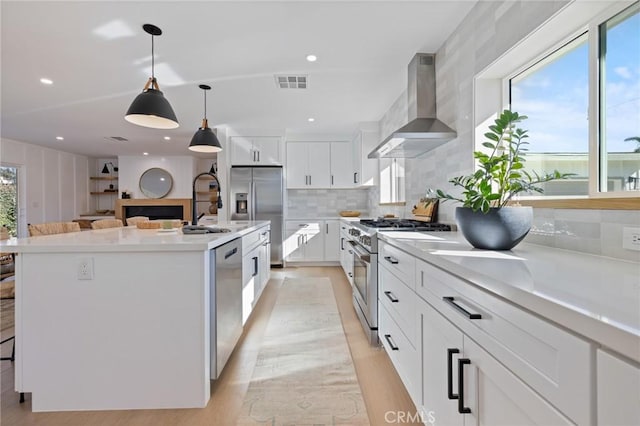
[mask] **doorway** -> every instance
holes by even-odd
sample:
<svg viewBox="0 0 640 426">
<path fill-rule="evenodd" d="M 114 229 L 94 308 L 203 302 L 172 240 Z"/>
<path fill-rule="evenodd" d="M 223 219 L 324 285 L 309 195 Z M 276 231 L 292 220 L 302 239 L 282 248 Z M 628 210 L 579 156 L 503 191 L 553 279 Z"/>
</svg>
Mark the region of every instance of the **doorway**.
<svg viewBox="0 0 640 426">
<path fill-rule="evenodd" d="M 17 237 L 19 228 L 18 217 L 18 168 L 16 167 L 2 165 L 0 168 L 0 226 L 6 227 L 11 237 Z"/>
</svg>

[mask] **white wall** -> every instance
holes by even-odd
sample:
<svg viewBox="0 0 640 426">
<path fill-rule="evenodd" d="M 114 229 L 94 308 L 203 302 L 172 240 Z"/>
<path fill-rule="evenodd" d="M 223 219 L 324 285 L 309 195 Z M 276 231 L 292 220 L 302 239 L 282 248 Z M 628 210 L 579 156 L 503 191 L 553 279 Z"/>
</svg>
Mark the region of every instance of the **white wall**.
<svg viewBox="0 0 640 426">
<path fill-rule="evenodd" d="M 19 236 L 27 236 L 26 224 L 73 220 L 89 210 L 89 161 L 88 157 L 56 150 L 18 141 L 6 139 L 0 139 L 0 163 L 19 167 L 19 209 L 20 222 Z"/>
<path fill-rule="evenodd" d="M 192 198 L 192 182 L 197 170 L 197 158 L 190 156 L 118 156 L 118 163 L 119 168 L 118 177 L 118 187 L 120 193 L 124 191 L 131 193 L 131 198 L 147 198 L 140 190 L 139 185 L 139 181 L 142 174 L 150 168 L 161 168 L 170 173 L 173 179 L 173 187 L 169 193 L 165 198 Z"/>
</svg>

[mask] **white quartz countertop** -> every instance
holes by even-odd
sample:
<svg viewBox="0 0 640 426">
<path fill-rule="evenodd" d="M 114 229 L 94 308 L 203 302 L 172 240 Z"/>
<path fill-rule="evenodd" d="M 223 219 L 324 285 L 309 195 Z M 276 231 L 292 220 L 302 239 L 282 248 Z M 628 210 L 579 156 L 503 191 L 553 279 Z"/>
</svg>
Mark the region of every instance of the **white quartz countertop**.
<svg viewBox="0 0 640 426">
<path fill-rule="evenodd" d="M 85 252 L 141 252 L 164 251 L 200 251 L 214 248 L 269 224 L 269 221 L 229 221 L 206 226 L 231 229 L 231 232 L 202 234 L 183 234 L 180 228 L 170 232 L 160 229 L 139 229 L 135 226 L 131 226 L 43 236 L 5 240 L 0 243 L 0 251 L 4 252 L 27 253 L 62 253 Z"/>
<path fill-rule="evenodd" d="M 433 232 L 429 233 L 387 231 L 378 233 L 381 239 L 480 288 L 528 310 L 632 359 L 640 363 L 640 263 L 620 260 L 532 244 L 522 243 L 510 251 L 495 251 L 474 249 L 458 232 Z"/>
</svg>

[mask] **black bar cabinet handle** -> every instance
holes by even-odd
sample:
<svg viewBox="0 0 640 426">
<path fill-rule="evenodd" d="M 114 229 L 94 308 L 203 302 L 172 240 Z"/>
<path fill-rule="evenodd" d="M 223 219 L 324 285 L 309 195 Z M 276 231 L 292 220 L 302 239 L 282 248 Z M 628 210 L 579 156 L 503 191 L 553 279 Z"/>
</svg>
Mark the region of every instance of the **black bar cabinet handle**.
<svg viewBox="0 0 640 426">
<path fill-rule="evenodd" d="M 481 314 L 473 313 L 468 312 L 468 311 L 459 305 L 455 303 L 455 298 L 453 297 L 449 297 L 445 296 L 444 298 L 443 296 L 443 302 L 444 301 L 453 307 L 460 312 L 464 314 L 467 318 L 471 320 L 480 319 L 482 318 Z"/>
<path fill-rule="evenodd" d="M 344 250 L 344 237 L 341 237 L 341 250 Z"/>
<path fill-rule="evenodd" d="M 237 253 L 238 249 L 236 248 L 233 249 L 229 251 L 225 254 L 224 258 L 227 259 Z"/>
<path fill-rule="evenodd" d="M 462 358 L 458 360 L 458 390 L 459 394 L 458 403 L 458 413 L 463 414 L 471 413 L 471 409 L 464 406 L 464 366 L 471 363 L 468 358 Z"/>
<path fill-rule="evenodd" d="M 459 395 L 453 393 L 453 371 L 452 373 L 453 367 L 453 354 L 457 354 L 461 351 L 455 348 L 447 348 L 447 387 L 448 399 L 453 400 L 459 398 Z"/>
<path fill-rule="evenodd" d="M 384 259 L 393 264 L 398 264 L 399 262 L 399 261 L 395 259 L 390 256 L 385 256 Z"/>
<path fill-rule="evenodd" d="M 391 301 L 391 302 L 395 303 L 399 302 L 399 301 L 391 291 L 384 291 L 384 293 Z"/>
<path fill-rule="evenodd" d="M 396 351 L 400 349 L 395 345 L 395 344 L 391 338 L 391 335 L 387 334 L 384 335 L 384 336 L 390 346 L 393 351 Z"/>
<path fill-rule="evenodd" d="M 354 173 L 354 183 L 358 183 L 357 180 L 357 174 L 359 173 L 355 172 Z"/>
</svg>

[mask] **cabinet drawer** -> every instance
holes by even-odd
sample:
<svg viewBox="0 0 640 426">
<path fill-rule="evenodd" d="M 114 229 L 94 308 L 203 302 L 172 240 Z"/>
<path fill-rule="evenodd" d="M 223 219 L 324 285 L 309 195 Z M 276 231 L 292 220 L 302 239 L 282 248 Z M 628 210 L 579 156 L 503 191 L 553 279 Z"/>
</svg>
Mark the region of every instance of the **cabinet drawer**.
<svg viewBox="0 0 640 426">
<path fill-rule="evenodd" d="M 251 251 L 256 247 L 263 244 L 269 240 L 269 227 L 263 227 L 242 237 L 242 251 L 244 256 Z"/>
<path fill-rule="evenodd" d="M 415 265 L 416 259 L 412 256 L 400 250 L 381 241 L 380 240 L 379 253 L 379 263 L 387 267 L 399 278 L 412 289 L 415 289 Z"/>
<path fill-rule="evenodd" d="M 379 290 L 378 297 L 380 302 L 394 319 L 413 347 L 417 349 L 417 335 L 416 300 L 415 293 L 404 283 L 387 269 L 383 264 L 379 270 Z"/>
<path fill-rule="evenodd" d="M 385 307 L 381 305 L 379 313 L 379 338 L 407 390 L 415 403 L 419 403 L 420 397 L 421 378 L 419 372 L 421 371 L 420 360 L 420 354 L 409 342 Z"/>
<path fill-rule="evenodd" d="M 591 393 L 585 390 L 591 389 L 592 377 L 591 344 L 536 316 L 419 259 L 416 265 L 416 292 L 447 318 L 454 323 L 518 376 L 576 422 L 582 424 L 591 424 Z M 470 319 L 468 314 L 478 314 L 480 318 Z"/>
</svg>

